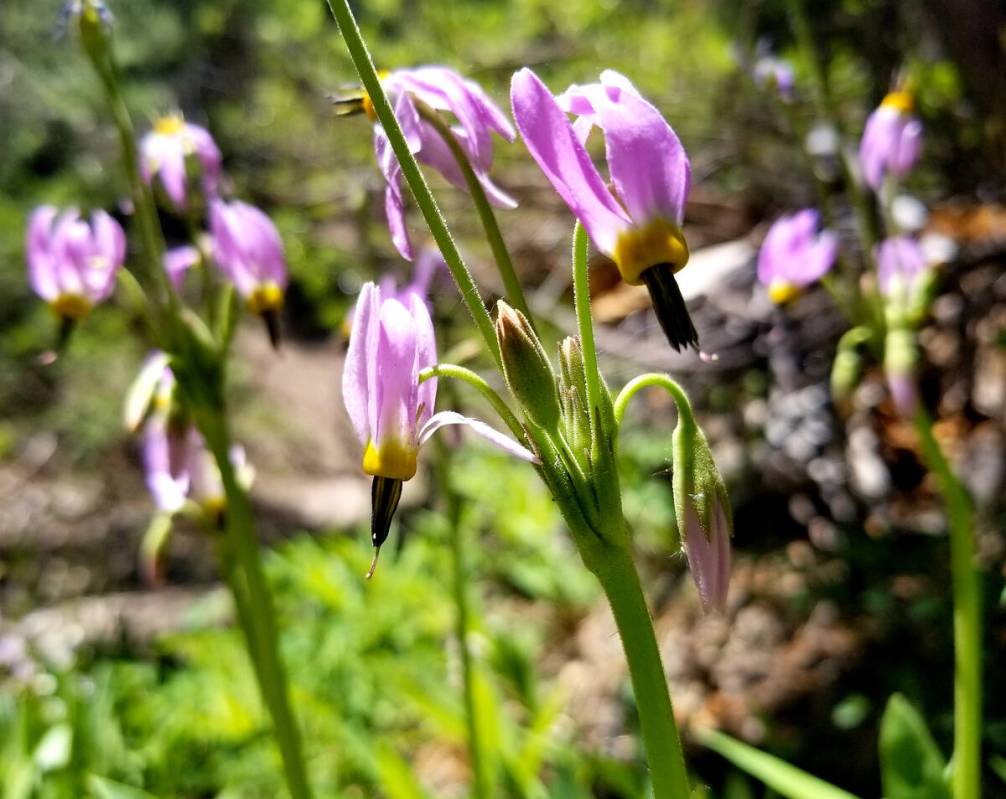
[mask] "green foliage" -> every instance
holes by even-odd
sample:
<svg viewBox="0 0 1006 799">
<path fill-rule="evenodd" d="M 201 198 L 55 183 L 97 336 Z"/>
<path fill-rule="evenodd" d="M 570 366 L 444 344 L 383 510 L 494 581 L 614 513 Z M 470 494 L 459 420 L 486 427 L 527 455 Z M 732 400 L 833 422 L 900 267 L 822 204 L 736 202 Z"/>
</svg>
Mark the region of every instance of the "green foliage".
<svg viewBox="0 0 1006 799">
<path fill-rule="evenodd" d="M 890 699 L 881 721 L 879 750 L 883 788 L 886 799 L 949 799 L 951 793 L 946 777 L 946 764 L 921 715 L 902 695 L 896 693 Z"/>
</svg>

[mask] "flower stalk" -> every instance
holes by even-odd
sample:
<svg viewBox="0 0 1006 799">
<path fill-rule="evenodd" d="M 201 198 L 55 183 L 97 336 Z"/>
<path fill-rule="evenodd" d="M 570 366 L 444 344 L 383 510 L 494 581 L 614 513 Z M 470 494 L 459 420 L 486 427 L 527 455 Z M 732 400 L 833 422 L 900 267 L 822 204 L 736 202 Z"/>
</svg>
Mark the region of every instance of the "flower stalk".
<svg viewBox="0 0 1006 799">
<path fill-rule="evenodd" d="M 955 660 L 954 695 L 954 742 L 951 786 L 954 799 L 979 799 L 981 792 L 982 662 L 982 621 L 981 576 L 975 565 L 975 550 L 972 502 L 965 487 L 954 473 L 933 431 L 932 421 L 924 409 L 918 409 L 914 418 L 925 461 L 935 478 L 946 505 L 950 536 Z"/>
</svg>

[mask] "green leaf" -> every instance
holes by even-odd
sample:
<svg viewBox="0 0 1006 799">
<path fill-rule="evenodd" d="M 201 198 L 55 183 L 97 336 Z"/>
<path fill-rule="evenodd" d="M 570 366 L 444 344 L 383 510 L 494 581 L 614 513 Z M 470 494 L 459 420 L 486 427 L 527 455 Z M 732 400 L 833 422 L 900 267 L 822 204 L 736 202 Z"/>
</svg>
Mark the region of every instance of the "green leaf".
<svg viewBox="0 0 1006 799">
<path fill-rule="evenodd" d="M 716 731 L 710 731 L 703 734 L 702 741 L 709 748 L 718 753 L 742 770 L 789 799 L 857 799 L 853 795 L 773 756 Z"/>
<path fill-rule="evenodd" d="M 950 799 L 950 790 L 943 777 L 945 762 L 930 734 L 925 721 L 912 705 L 901 694 L 893 694 L 889 701 L 880 724 L 879 751 L 883 791 L 886 799 Z"/>
<path fill-rule="evenodd" d="M 385 795 L 390 799 L 425 799 L 425 795 L 419 783 L 411 772 L 407 763 L 389 745 L 380 745 L 377 751 L 377 760 L 381 786 Z"/>
<path fill-rule="evenodd" d="M 1006 758 L 994 756 L 989 760 L 989 766 L 998 777 L 1006 784 Z"/>
<path fill-rule="evenodd" d="M 88 779 L 88 787 L 96 799 L 157 799 L 153 795 L 142 790 L 119 783 L 96 775 L 90 775 Z"/>
</svg>

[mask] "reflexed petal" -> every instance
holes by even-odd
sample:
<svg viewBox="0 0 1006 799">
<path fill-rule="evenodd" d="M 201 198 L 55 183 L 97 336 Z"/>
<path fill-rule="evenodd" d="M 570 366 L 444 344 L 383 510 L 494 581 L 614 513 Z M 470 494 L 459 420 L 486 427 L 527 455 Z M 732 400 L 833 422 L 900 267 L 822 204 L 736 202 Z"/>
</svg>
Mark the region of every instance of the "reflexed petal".
<svg viewBox="0 0 1006 799">
<path fill-rule="evenodd" d="M 154 419 L 148 425 L 145 432 L 143 444 L 143 457 L 147 486 L 158 508 L 170 512 L 178 510 L 184 503 L 189 487 L 189 473 L 184 467 L 187 460 L 186 439 L 170 435 L 164 420 Z"/>
<path fill-rule="evenodd" d="M 415 435 L 418 391 L 414 369 L 417 345 L 417 323 L 402 303 L 394 299 L 386 299 L 381 304 L 377 356 L 376 360 L 377 416 L 373 431 L 373 439 L 378 449 L 385 442 L 391 440 L 404 443 L 415 442 Z"/>
<path fill-rule="evenodd" d="M 922 124 L 916 119 L 910 119 L 905 122 L 898 138 L 897 146 L 891 157 L 890 169 L 893 174 L 900 177 L 908 173 L 916 162 L 921 151 L 922 143 Z"/>
<path fill-rule="evenodd" d="M 29 219 L 26 240 L 26 256 L 28 264 L 28 279 L 35 293 L 44 300 L 51 301 L 59 294 L 59 288 L 56 281 L 51 244 L 54 223 L 59 211 L 53 206 L 46 205 L 35 208 Z"/>
<path fill-rule="evenodd" d="M 838 237 L 830 231 L 823 231 L 817 239 L 807 250 L 805 265 L 800 276 L 805 285 L 815 282 L 825 275 L 832 267 L 836 258 L 838 246 Z"/>
<path fill-rule="evenodd" d="M 186 202 L 186 172 L 184 148 L 180 137 L 163 137 L 165 141 L 164 145 L 160 150 L 160 158 L 157 173 L 168 196 L 175 205 L 180 208 L 184 207 Z"/>
<path fill-rule="evenodd" d="M 529 151 L 557 192 L 585 228 L 596 247 L 609 254 L 613 252 L 619 232 L 628 226 L 629 220 L 607 188 L 565 115 L 547 88 L 530 69 L 525 68 L 514 75 L 511 91 L 514 118 Z"/>
<path fill-rule="evenodd" d="M 138 430 L 149 410 L 154 399 L 154 395 L 163 376 L 168 368 L 169 358 L 163 351 L 157 350 L 148 355 L 136 377 L 128 389 L 124 406 L 124 413 L 123 417 L 126 429 L 131 432 Z"/>
<path fill-rule="evenodd" d="M 203 189 L 207 197 L 215 197 L 218 188 L 222 161 L 221 153 L 209 131 L 200 126 L 187 123 L 184 129 L 184 134 L 190 143 L 201 166 Z"/>
<path fill-rule="evenodd" d="M 369 419 L 376 418 L 376 400 L 371 374 L 376 367 L 376 350 L 379 313 L 380 293 L 375 284 L 367 282 L 362 288 L 354 312 L 351 333 L 343 370 L 342 389 L 344 403 L 360 442 L 365 445 L 373 436 L 374 430 Z M 375 413 L 371 414 L 370 407 L 373 400 Z"/>
<path fill-rule="evenodd" d="M 407 291 L 402 301 L 414 320 L 416 329 L 416 345 L 413 375 L 417 376 L 420 371 L 437 363 L 436 342 L 432 320 L 424 300 L 420 295 Z M 437 378 L 430 378 L 418 386 L 417 401 L 418 416 L 415 422 L 421 426 L 432 416 L 435 404 L 437 387 Z"/>
<path fill-rule="evenodd" d="M 91 224 L 93 253 L 85 267 L 84 277 L 89 289 L 90 297 L 95 301 L 105 300 L 113 291 L 117 272 L 124 261 L 126 244 L 124 232 L 119 224 L 104 211 L 96 211 L 92 216 Z"/>
<path fill-rule="evenodd" d="M 604 131 L 608 168 L 617 192 L 633 221 L 641 225 L 655 218 L 667 219 L 682 225 L 685 205 L 691 181 L 690 163 L 678 137 L 657 109 L 636 94 L 621 90 L 618 102 L 603 98 L 594 104 L 598 123 Z"/>
<path fill-rule="evenodd" d="M 441 411 L 431 417 L 421 430 L 419 436 L 419 444 L 421 445 L 428 441 L 437 430 L 449 425 L 465 425 L 493 444 L 516 458 L 533 463 L 540 462 L 535 454 L 505 434 L 501 433 L 482 421 L 470 418 L 453 411 Z"/>
<path fill-rule="evenodd" d="M 401 170 L 385 132 L 379 125 L 375 125 L 374 130 L 375 155 L 386 182 L 385 197 L 385 212 L 388 225 L 394 245 L 405 260 L 411 261 L 413 257 L 413 250 L 405 217 L 405 203 L 401 181 Z"/>
</svg>

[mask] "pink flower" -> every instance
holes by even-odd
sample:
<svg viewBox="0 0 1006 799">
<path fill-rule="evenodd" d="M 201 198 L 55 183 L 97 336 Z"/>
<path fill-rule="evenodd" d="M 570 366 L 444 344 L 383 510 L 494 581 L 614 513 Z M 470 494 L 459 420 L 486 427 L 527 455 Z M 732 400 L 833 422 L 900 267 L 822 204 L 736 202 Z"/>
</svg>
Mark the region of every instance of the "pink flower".
<svg viewBox="0 0 1006 799">
<path fill-rule="evenodd" d="M 804 209 L 794 214 L 782 217 L 773 224 L 765 238 L 758 256 L 757 275 L 759 281 L 767 287 L 771 299 L 777 303 L 784 303 L 794 298 L 800 290 L 818 280 L 832 268 L 837 254 L 838 239 L 835 234 L 827 230 L 818 232 L 819 216 L 815 209 Z"/>
<path fill-rule="evenodd" d="M 382 83 L 411 150 L 418 160 L 436 170 L 455 187 L 467 190 L 464 176 L 450 150 L 437 131 L 419 115 L 416 100 L 435 110 L 451 113 L 458 122 L 452 129 L 490 201 L 498 207 L 515 208 L 517 203 L 488 178 L 493 155 L 491 132 L 495 131 L 508 141 L 514 141 L 515 133 L 507 117 L 490 99 L 478 84 L 445 67 L 426 66 L 389 72 L 382 77 Z M 374 116 L 369 99 L 365 97 L 363 107 L 375 121 L 374 140 L 376 158 L 386 182 L 385 209 L 390 232 L 396 248 L 406 260 L 412 260 L 413 251 L 404 216 L 405 203 L 401 182 L 401 170 L 386 134 Z"/>
<path fill-rule="evenodd" d="M 202 190 L 207 199 L 215 197 L 218 190 L 222 159 L 221 154 L 210 133 L 204 128 L 184 121 L 180 115 L 169 115 L 158 120 L 151 131 L 144 136 L 140 143 L 140 168 L 143 179 L 149 184 L 157 177 L 171 201 L 179 209 L 185 208 L 187 200 L 187 158 L 193 156 L 198 163 L 201 172 Z"/>
<path fill-rule="evenodd" d="M 611 70 L 602 72 L 599 84 L 574 85 L 556 99 L 532 70 L 525 68 L 514 75 L 511 91 L 514 118 L 527 148 L 564 202 L 581 222 L 596 247 L 613 259 L 626 283 L 647 285 L 659 318 L 672 347 L 698 343 L 672 274 L 688 263 L 688 248 L 681 230 L 691 178 L 690 164 L 681 142 L 657 109 L 642 97 L 627 78 Z M 610 190 L 583 145 L 595 125 L 604 133 L 607 166 L 613 186 Z M 578 117 L 572 125 L 566 116 L 567 112 Z"/>
<path fill-rule="evenodd" d="M 29 281 L 37 295 L 48 302 L 55 313 L 63 319 L 77 320 L 85 316 L 94 305 L 107 299 L 114 289 L 117 273 L 124 261 L 126 249 L 125 235 L 119 224 L 103 210 L 92 213 L 90 224 L 84 221 L 74 208 L 61 213 L 53 206 L 41 206 L 32 212 L 28 225 L 26 248 Z"/>
<path fill-rule="evenodd" d="M 240 295 L 246 299 L 249 310 L 258 314 L 275 314 L 283 305 L 283 295 L 288 279 L 283 247 L 278 231 L 270 220 L 261 210 L 240 201 L 225 202 L 216 198 L 210 204 L 210 229 L 214 260 L 223 273 L 233 284 Z"/>
<path fill-rule="evenodd" d="M 343 376 L 343 399 L 357 435 L 364 448 L 362 467 L 368 475 L 402 481 L 410 479 L 416 474 L 418 449 L 440 428 L 449 425 L 465 425 L 514 456 L 530 462 L 536 462 L 534 454 L 516 442 L 482 422 L 451 411 L 434 412 L 437 383 L 435 377 L 418 384 L 419 371 L 436 364 L 436 346 L 432 322 L 423 298 L 414 292 L 389 297 L 373 282 L 363 286 L 356 307 Z"/>
<path fill-rule="evenodd" d="M 859 159 L 865 181 L 875 191 L 879 189 L 888 174 L 898 178 L 907 174 L 915 163 L 921 151 L 922 141 L 922 124 L 913 113 L 914 102 L 911 94 L 905 91 L 896 91 L 887 95 L 879 106 L 867 119 L 859 150 Z"/>
</svg>

